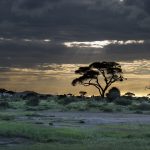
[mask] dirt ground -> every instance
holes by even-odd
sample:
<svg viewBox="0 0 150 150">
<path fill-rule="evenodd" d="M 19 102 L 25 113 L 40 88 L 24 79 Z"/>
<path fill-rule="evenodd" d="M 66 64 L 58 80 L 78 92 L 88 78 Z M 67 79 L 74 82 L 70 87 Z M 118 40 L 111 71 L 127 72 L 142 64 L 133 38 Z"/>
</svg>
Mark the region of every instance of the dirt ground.
<svg viewBox="0 0 150 150">
<path fill-rule="evenodd" d="M 83 120 L 88 123 L 93 124 L 99 124 L 116 123 L 150 123 L 150 115 L 136 114 L 131 114 L 115 113 L 101 113 L 85 112 L 42 112 L 41 114 L 46 116 L 46 115 L 50 116 L 54 116 L 60 118 L 68 119 Z"/>
<path fill-rule="evenodd" d="M 46 125 L 50 126 L 49 125 L 56 127 L 85 127 L 94 126 L 92 127 L 102 124 L 143 124 L 150 124 L 150 115 L 140 114 L 132 114 L 114 113 L 106 113 L 88 112 L 65 112 L 47 111 L 39 111 L 37 116 L 23 117 L 19 117 L 18 120 L 27 121 L 32 122 L 36 124 Z"/>
</svg>

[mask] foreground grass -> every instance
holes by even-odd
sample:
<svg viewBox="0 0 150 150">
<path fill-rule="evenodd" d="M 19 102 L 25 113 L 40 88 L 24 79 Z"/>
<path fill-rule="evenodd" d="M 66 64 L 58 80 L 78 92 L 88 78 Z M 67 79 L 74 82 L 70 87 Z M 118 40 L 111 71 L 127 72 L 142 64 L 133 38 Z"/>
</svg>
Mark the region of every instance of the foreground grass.
<svg viewBox="0 0 150 150">
<path fill-rule="evenodd" d="M 101 149 L 106 150 L 148 150 L 150 149 L 150 125 L 101 125 L 95 128 L 87 129 L 89 128 L 62 128 L 44 127 L 36 125 L 24 123 L 5 121 L 1 121 L 0 124 L 0 136 L 9 137 L 23 137 L 29 139 L 33 141 L 33 144 L 25 145 L 23 144 L 9 147 L 9 146 L 4 147 L 0 147 L 0 150 L 45 150 L 49 149 L 56 150 L 90 150 L 92 149 L 97 150 Z"/>
<path fill-rule="evenodd" d="M 22 137 L 30 139 L 34 141 L 41 142 L 57 142 L 65 140 L 69 140 L 69 141 L 73 139 L 76 140 L 84 139 L 86 135 L 87 134 L 82 134 L 82 131 L 76 129 L 58 128 L 47 127 L 43 127 L 36 125 L 35 125 L 28 123 L 22 123 L 16 122 L 14 123 L 10 122 L 6 122 L 2 121 L 4 122 L 0 122 L 0 134 L 1 136 L 10 137 Z"/>
<path fill-rule="evenodd" d="M 3 150 L 149 150 L 149 143 L 148 141 L 140 140 L 131 140 L 133 141 L 127 140 L 118 140 L 117 142 L 110 139 L 108 140 L 110 141 L 102 141 L 98 144 L 99 143 L 91 144 L 87 143 L 83 144 L 69 144 L 71 145 L 65 144 L 37 144 L 30 146 L 25 146 L 23 147 L 21 146 L 17 148 L 16 147 L 13 149 L 14 148 L 2 149 Z"/>
</svg>

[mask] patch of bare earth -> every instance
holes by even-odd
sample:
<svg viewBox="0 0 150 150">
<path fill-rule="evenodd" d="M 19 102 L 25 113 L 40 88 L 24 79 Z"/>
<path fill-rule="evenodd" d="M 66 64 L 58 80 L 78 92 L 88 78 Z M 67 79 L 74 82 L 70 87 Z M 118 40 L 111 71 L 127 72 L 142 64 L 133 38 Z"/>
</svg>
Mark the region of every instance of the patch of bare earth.
<svg viewBox="0 0 150 150">
<path fill-rule="evenodd" d="M 40 115 L 38 116 L 31 116 L 29 117 L 17 118 L 21 121 L 28 121 L 36 124 L 48 126 L 59 127 L 85 127 L 94 126 L 92 127 L 102 124 L 120 124 L 124 123 L 125 124 L 150 124 L 150 115 L 140 114 L 133 114 L 115 113 L 108 113 L 82 112 L 63 112 L 45 111 L 37 112 Z"/>
<path fill-rule="evenodd" d="M 19 144 L 23 145 L 21 144 L 32 144 L 33 142 L 29 139 L 21 137 L 8 137 L 0 136 L 0 146 L 3 146 L 1 147 L 6 146 L 14 146 Z"/>
</svg>

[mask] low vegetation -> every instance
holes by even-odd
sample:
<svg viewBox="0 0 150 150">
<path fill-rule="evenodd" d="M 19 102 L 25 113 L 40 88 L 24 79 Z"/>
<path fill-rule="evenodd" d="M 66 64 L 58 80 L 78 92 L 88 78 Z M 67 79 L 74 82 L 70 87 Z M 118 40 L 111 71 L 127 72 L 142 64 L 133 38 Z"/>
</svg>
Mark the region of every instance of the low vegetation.
<svg viewBox="0 0 150 150">
<path fill-rule="evenodd" d="M 129 125 L 125 124 L 117 125 L 110 124 L 106 125 L 92 126 L 89 128 L 86 127 L 87 123 L 85 119 L 72 120 L 68 120 L 65 118 L 55 118 L 55 116 L 50 114 L 52 109 L 52 112 L 65 111 L 69 112 L 76 111 L 81 111 L 113 113 L 129 113 L 146 114 L 150 114 L 150 103 L 149 98 L 146 97 L 140 98 L 128 96 L 120 96 L 120 92 L 115 89 L 109 91 L 107 97 L 103 98 L 99 97 L 100 96 L 87 97 L 84 95 L 79 96 L 67 95 L 48 96 L 48 97 L 44 95 L 40 96 L 33 95 L 17 98 L 13 97 L 11 98 L 7 98 L 3 97 L 0 101 L 0 137 L 9 139 L 16 138 L 22 138 L 26 140 L 31 142 L 27 144 L 23 143 L 18 144 L 14 144 L 10 142 L 11 146 L 6 144 L 4 145 L 0 144 L 0 150 L 42 150 L 50 149 L 57 150 L 90 150 L 94 148 L 96 150 L 102 149 L 105 150 L 127 150 L 149 150 L 150 130 L 150 125 L 141 125 L 135 124 Z M 47 114 L 43 114 L 49 110 L 48 118 Z M 62 125 L 58 128 L 57 123 Z M 68 128 L 67 124 L 71 125 Z"/>
<path fill-rule="evenodd" d="M 28 144 L 24 145 L 23 143 L 19 145 L 14 145 L 13 147 L 6 146 L 8 147 L 1 146 L 1 150 L 14 150 L 12 149 L 19 150 L 19 149 L 26 150 L 39 150 L 43 149 L 44 150 L 48 149 L 59 150 L 73 150 L 77 149 L 82 150 L 90 150 L 94 148 L 96 150 L 102 149 L 105 150 L 127 150 L 125 149 L 132 150 L 149 150 L 150 130 L 150 126 L 148 125 L 101 125 L 95 128 L 87 128 L 89 129 L 83 128 L 55 128 L 49 127 L 47 128 L 36 125 L 14 122 L 16 123 L 9 123 L 5 121 L 1 122 L 0 123 L 0 135 L 6 137 L 23 137 L 32 141 L 32 144 Z"/>
<path fill-rule="evenodd" d="M 126 112 L 133 113 L 137 112 L 137 113 L 141 112 L 142 113 L 150 111 L 150 99 L 147 97 L 138 97 L 120 96 L 120 91 L 119 93 L 118 89 L 112 88 L 108 93 L 106 98 L 102 98 L 97 96 L 96 97 L 74 96 L 70 95 L 70 96 L 63 95 L 57 96 L 52 96 L 46 99 L 45 99 L 38 97 L 31 97 L 28 99 L 21 99 L 23 98 L 12 100 L 3 98 L 0 102 L 0 109 L 2 110 L 11 109 L 20 110 L 35 111 L 50 110 L 71 111 L 87 111 L 108 112 Z"/>
</svg>

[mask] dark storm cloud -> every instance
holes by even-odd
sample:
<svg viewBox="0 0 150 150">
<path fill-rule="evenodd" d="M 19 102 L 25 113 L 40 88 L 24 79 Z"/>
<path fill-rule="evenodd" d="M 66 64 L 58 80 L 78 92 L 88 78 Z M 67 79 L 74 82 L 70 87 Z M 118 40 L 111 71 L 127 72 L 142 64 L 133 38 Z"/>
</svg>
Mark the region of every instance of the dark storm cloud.
<svg viewBox="0 0 150 150">
<path fill-rule="evenodd" d="M 142 44 L 131 44 L 125 45 L 111 44 L 102 48 L 72 47 L 67 47 L 64 45 L 59 43 L 51 42 L 45 42 L 42 40 L 37 40 L 27 41 L 29 42 L 19 39 L 21 40 L 15 39 L 17 40 L 9 40 L 11 41 L 6 40 L 0 42 L 0 51 L 1 53 L 0 58 L 0 62 L 1 66 L 6 67 L 8 66 L 13 67 L 26 67 L 33 68 L 39 65 L 43 64 L 60 63 L 60 64 L 67 63 L 90 63 L 94 61 L 103 61 L 105 60 L 110 61 L 114 60 L 115 61 L 120 61 L 144 59 L 149 59 L 150 57 L 149 49 L 150 45 L 150 42 L 148 41 Z"/>
<path fill-rule="evenodd" d="M 150 46 L 149 42 L 139 45 L 140 44 L 118 45 L 117 44 L 107 46 L 102 49 L 88 48 L 69 48 L 63 45 L 64 42 L 73 41 L 87 41 L 110 40 L 150 40 L 150 0 L 125 0 L 122 2 L 118 0 L 1 0 L 0 3 L 0 54 L 0 60 L 1 66 L 35 66 L 44 63 L 88 63 L 97 60 L 122 60 L 149 59 L 149 50 Z M 44 42 L 40 39 L 48 39 L 52 42 Z M 26 41 L 22 39 L 27 39 Z"/>
<path fill-rule="evenodd" d="M 115 60 L 124 60 L 122 61 L 130 60 L 130 61 L 134 60 L 149 59 L 150 57 L 150 52 L 149 54 L 150 48 L 150 43 L 148 42 L 144 44 L 143 44 L 138 45 L 140 44 L 123 45 L 118 45 L 108 46 L 105 52 L 105 54 L 106 54 L 108 58 Z"/>
<path fill-rule="evenodd" d="M 150 37 L 150 28 L 149 24 L 150 20 L 149 1 L 147 0 L 124 0 L 124 2 L 121 2 L 118 0 L 57 0 L 2 0 L 0 2 L 0 13 L 2 14 L 0 18 L 0 30 L 3 35 L 14 36 L 21 36 L 42 37 L 40 36 L 50 37 L 56 39 L 73 40 L 85 40 L 108 39 L 137 39 L 142 38 L 142 39 Z"/>
</svg>

